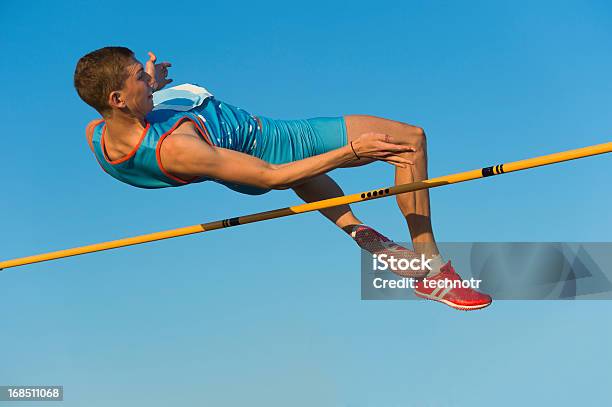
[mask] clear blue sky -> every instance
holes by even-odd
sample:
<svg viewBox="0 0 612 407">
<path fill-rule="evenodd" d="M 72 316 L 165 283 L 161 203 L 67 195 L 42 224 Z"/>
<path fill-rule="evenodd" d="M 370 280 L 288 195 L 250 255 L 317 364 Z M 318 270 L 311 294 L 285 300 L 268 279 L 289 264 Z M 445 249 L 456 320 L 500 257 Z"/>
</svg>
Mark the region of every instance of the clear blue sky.
<svg viewBox="0 0 612 407">
<path fill-rule="evenodd" d="M 2 79 L 0 161 L 2 171 L 0 257 L 4 259 L 219 219 L 295 204 L 300 201 L 288 190 L 257 197 L 243 196 L 212 183 L 157 191 L 137 190 L 103 174 L 87 147 L 83 128 L 97 114 L 79 100 L 71 84 L 77 58 L 104 45 L 126 45 L 143 60 L 150 49 L 172 64 L 174 83 L 196 82 L 210 89 L 217 97 L 251 112 L 278 118 L 300 118 L 357 113 L 377 115 L 424 126 L 429 137 L 432 176 L 609 141 L 611 132 L 612 84 L 612 8 L 606 1 L 336 2 L 314 0 L 307 2 L 85 2 L 4 1 L 0 6 L 0 75 Z M 601 405 L 608 399 L 612 303 L 604 301 L 532 302 L 504 301 L 478 313 L 461 313 L 434 302 L 360 302 L 359 252 L 352 242 L 318 214 L 306 215 L 10 270 L 0 274 L 0 308 L 2 312 L 0 384 L 64 384 L 66 406 L 316 406 L 336 406 Z M 432 191 L 435 228 L 439 241 L 612 241 L 610 156 L 603 156 Z M 392 198 L 355 206 L 356 214 L 396 240 L 407 240 L 407 229 Z M 393 168 L 383 163 L 331 173 L 348 194 L 393 183 Z"/>
</svg>

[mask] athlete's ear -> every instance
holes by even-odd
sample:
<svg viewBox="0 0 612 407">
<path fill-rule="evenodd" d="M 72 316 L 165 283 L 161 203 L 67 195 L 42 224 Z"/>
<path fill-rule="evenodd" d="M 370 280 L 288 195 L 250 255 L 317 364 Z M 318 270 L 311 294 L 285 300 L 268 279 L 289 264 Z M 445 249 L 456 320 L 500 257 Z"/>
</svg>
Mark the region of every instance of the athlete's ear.
<svg viewBox="0 0 612 407">
<path fill-rule="evenodd" d="M 125 102 L 123 97 L 120 91 L 114 91 L 109 94 L 108 103 L 111 108 L 116 108 L 120 109 L 126 107 Z"/>
</svg>

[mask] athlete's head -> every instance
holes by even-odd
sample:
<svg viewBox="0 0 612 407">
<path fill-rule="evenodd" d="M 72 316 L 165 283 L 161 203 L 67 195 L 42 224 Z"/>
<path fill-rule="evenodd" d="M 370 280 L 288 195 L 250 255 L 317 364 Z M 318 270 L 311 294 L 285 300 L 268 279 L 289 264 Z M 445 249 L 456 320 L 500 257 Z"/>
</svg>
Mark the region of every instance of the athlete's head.
<svg viewBox="0 0 612 407">
<path fill-rule="evenodd" d="M 74 76 L 74 85 L 81 99 L 98 111 L 103 117 L 110 117 L 115 109 L 133 116 L 143 117 L 153 109 L 151 78 L 144 70 L 143 65 L 134 57 L 134 53 L 130 49 L 123 47 L 105 47 L 89 53 L 78 60 Z"/>
</svg>

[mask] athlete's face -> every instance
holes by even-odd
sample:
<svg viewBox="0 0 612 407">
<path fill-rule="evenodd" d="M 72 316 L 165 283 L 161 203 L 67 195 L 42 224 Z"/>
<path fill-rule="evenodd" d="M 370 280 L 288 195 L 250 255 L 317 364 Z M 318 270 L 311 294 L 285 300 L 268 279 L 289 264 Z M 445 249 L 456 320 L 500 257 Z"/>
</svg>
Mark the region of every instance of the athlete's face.
<svg viewBox="0 0 612 407">
<path fill-rule="evenodd" d="M 126 109 L 133 115 L 139 118 L 144 118 L 153 108 L 153 101 L 152 94 L 153 90 L 151 86 L 151 78 L 144 70 L 143 65 L 138 61 L 134 59 L 132 63 L 126 68 L 129 75 L 124 84 L 123 88 L 113 96 L 111 93 L 112 100 L 118 108 Z"/>
</svg>

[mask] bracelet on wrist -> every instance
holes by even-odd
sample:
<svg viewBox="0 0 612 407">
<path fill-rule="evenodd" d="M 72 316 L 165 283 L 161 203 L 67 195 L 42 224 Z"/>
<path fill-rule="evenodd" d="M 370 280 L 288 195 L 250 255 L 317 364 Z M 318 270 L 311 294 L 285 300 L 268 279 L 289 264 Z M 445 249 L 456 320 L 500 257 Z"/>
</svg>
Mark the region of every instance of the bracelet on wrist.
<svg viewBox="0 0 612 407">
<path fill-rule="evenodd" d="M 350 144 L 352 150 L 356 158 L 359 160 L 360 158 L 356 152 L 353 146 L 353 141 L 351 141 Z"/>
</svg>

